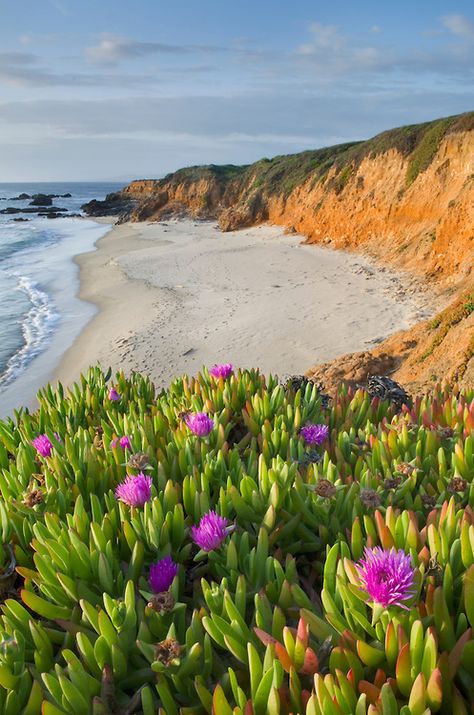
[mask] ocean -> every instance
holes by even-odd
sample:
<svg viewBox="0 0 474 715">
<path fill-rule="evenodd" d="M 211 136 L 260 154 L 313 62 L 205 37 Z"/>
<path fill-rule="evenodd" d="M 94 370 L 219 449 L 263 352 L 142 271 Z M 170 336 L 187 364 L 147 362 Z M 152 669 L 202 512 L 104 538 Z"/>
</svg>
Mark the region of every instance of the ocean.
<svg viewBox="0 0 474 715">
<path fill-rule="evenodd" d="M 20 405 L 19 399 L 27 399 L 30 403 L 38 387 L 46 381 L 62 355 L 95 312 L 94 306 L 78 299 L 79 282 L 78 269 L 72 259 L 77 254 L 92 250 L 96 241 L 109 230 L 109 226 L 88 219 L 68 217 L 52 219 L 31 214 L 0 215 L 0 416 L 4 416 Z M 10 206 L 21 208 L 28 207 L 30 199 L 12 202 L 12 198 L 21 194 L 71 194 L 71 198 L 53 198 L 53 204 L 74 213 L 79 213 L 82 204 L 94 198 L 101 199 L 108 193 L 119 189 L 123 184 L 101 183 L 0 183 L 0 210 Z M 20 217 L 29 219 L 23 223 L 13 220 Z"/>
</svg>

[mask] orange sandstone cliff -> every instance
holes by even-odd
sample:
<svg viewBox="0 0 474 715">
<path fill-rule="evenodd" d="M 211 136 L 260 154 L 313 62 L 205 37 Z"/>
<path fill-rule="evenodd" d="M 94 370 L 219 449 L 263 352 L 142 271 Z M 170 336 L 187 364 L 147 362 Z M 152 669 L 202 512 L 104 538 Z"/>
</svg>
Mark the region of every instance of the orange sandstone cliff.
<svg viewBox="0 0 474 715">
<path fill-rule="evenodd" d="M 415 390 L 444 378 L 474 384 L 474 117 L 473 112 L 384 132 L 371 140 L 262 160 L 248 166 L 207 166 L 182 169 L 159 180 L 133 181 L 117 197 L 131 203 L 124 220 L 159 220 L 169 216 L 185 214 L 200 218 L 219 220 L 220 230 L 227 231 L 266 221 L 284 226 L 305 236 L 307 242 L 324 244 L 339 249 L 364 251 L 380 261 L 420 276 L 452 303 L 435 318 L 391 337 L 373 351 L 344 356 L 307 372 L 330 388 L 341 379 L 362 383 L 367 373 L 391 373 L 394 378 Z"/>
</svg>

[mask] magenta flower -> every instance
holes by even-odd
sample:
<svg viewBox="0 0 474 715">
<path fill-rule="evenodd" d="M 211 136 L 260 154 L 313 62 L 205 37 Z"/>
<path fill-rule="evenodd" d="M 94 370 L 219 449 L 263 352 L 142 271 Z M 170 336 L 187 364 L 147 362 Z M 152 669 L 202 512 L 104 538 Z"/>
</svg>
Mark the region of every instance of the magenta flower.
<svg viewBox="0 0 474 715">
<path fill-rule="evenodd" d="M 49 439 L 46 434 L 42 434 L 32 440 L 32 444 L 36 449 L 38 453 L 44 457 L 50 457 L 53 447 L 53 445 Z"/>
<path fill-rule="evenodd" d="M 223 379 L 227 379 L 233 372 L 233 366 L 230 362 L 226 364 L 215 364 L 210 371 L 210 373 L 213 377 L 218 378 L 222 377 Z"/>
<path fill-rule="evenodd" d="M 209 434 L 212 430 L 214 425 L 214 421 L 206 414 L 202 412 L 197 412 L 199 413 L 185 415 L 185 422 L 189 429 L 197 436 L 205 436 Z"/>
<path fill-rule="evenodd" d="M 117 402 L 121 399 L 121 395 L 119 394 L 115 388 L 111 388 L 108 395 L 108 399 L 113 402 Z"/>
<path fill-rule="evenodd" d="M 311 446 L 316 446 L 320 445 L 328 438 L 329 434 L 329 427 L 324 424 L 313 424 L 309 423 L 304 426 L 300 429 L 300 434 L 304 439 L 307 444 Z"/>
<path fill-rule="evenodd" d="M 207 552 L 211 551 L 219 547 L 233 528 L 229 523 L 226 518 L 221 516 L 214 511 L 211 510 L 202 517 L 198 526 L 191 526 L 191 537 L 196 544 L 203 550 Z"/>
<path fill-rule="evenodd" d="M 407 606 L 401 602 L 408 600 L 413 595 L 414 577 L 414 569 L 411 564 L 411 557 L 402 550 L 375 548 L 370 550 L 366 547 L 364 551 L 365 559 L 361 559 L 357 567 L 361 583 L 373 601 L 386 608 L 392 604 L 408 610 Z"/>
<path fill-rule="evenodd" d="M 172 561 L 171 556 L 167 556 L 150 566 L 149 581 L 151 588 L 154 593 L 160 593 L 168 590 L 171 585 L 178 570 L 178 565 Z"/>
<path fill-rule="evenodd" d="M 123 450 L 127 449 L 131 451 L 132 447 L 131 448 L 131 443 L 129 437 L 124 435 L 120 439 L 118 438 L 114 438 L 110 443 L 111 448 L 116 448 L 119 443 L 122 448 Z"/>
<path fill-rule="evenodd" d="M 123 450 L 127 449 L 131 450 L 131 445 L 130 440 L 128 436 L 122 436 L 119 441 L 120 444 Z"/>
<path fill-rule="evenodd" d="M 145 476 L 141 471 L 138 475 L 132 476 L 127 476 L 123 483 L 118 485 L 115 491 L 115 495 L 117 499 L 133 507 L 142 507 L 151 497 L 151 492 L 152 480 L 150 476 Z"/>
</svg>

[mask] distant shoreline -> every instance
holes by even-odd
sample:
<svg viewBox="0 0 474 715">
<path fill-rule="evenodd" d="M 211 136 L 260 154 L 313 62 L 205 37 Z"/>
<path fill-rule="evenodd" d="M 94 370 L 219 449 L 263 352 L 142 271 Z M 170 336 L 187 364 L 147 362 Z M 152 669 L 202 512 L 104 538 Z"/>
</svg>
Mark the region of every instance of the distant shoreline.
<svg viewBox="0 0 474 715">
<path fill-rule="evenodd" d="M 222 234 L 213 223 L 188 220 L 171 220 L 165 223 L 130 223 L 116 226 L 97 242 L 97 250 L 75 257 L 80 269 L 80 298 L 96 305 L 98 310 L 62 358 L 53 378 L 69 385 L 90 365 L 99 363 L 105 368 L 145 371 L 159 386 L 164 386 L 179 373 L 195 373 L 205 364 L 228 360 L 241 367 L 258 366 L 264 371 L 281 374 L 302 373 L 317 361 L 322 362 L 349 351 L 366 349 L 397 330 L 405 329 L 428 314 L 426 293 L 406 294 L 399 274 L 376 265 L 364 256 L 299 243 L 303 237 L 294 234 L 289 236 L 279 227 L 265 225 Z"/>
</svg>

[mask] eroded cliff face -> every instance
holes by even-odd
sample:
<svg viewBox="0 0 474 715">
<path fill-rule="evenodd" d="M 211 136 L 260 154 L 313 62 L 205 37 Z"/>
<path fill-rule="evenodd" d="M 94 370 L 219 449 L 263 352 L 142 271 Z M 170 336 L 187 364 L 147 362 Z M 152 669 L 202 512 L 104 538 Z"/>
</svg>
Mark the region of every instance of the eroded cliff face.
<svg viewBox="0 0 474 715">
<path fill-rule="evenodd" d="M 428 169 L 419 175 L 411 185 L 407 187 L 406 178 L 409 160 L 393 150 L 374 158 L 366 158 L 347 180 L 342 190 L 325 188 L 335 179 L 335 170 L 331 171 L 325 181 L 312 186 L 310 180 L 286 197 L 271 197 L 265 203 L 267 209 L 263 220 L 293 228 L 310 242 L 328 244 L 336 248 L 353 249 L 363 248 L 384 261 L 430 276 L 452 277 L 456 280 L 468 277 L 474 265 L 474 131 L 451 135 L 443 141 Z M 246 212 L 241 206 L 229 208 L 220 214 L 220 224 L 224 230 L 231 230 L 253 222 L 253 210 Z"/>
<path fill-rule="evenodd" d="M 465 279 L 470 275 L 474 262 L 474 131 L 450 134 L 442 141 L 429 166 L 409 186 L 406 179 L 410 159 L 393 149 L 374 157 L 367 157 L 343 178 L 337 168 L 331 168 L 324 180 L 316 181 L 311 177 L 287 195 L 260 190 L 252 172 L 227 182 L 213 178 L 132 182 L 123 193 L 139 201 L 129 218 L 133 221 L 158 220 L 166 216 L 186 213 L 198 218 L 215 218 L 224 232 L 266 221 L 288 227 L 307 237 L 307 241 L 345 249 L 364 249 L 386 262 L 432 277 L 451 278 L 456 281 Z"/>
<path fill-rule="evenodd" d="M 222 231 L 234 230 L 266 221 L 286 227 L 306 237 L 307 242 L 323 244 L 340 249 L 364 251 L 383 262 L 422 276 L 452 298 L 451 305 L 435 319 L 390 338 L 373 351 L 345 356 L 327 365 L 312 369 L 310 373 L 331 387 L 341 380 L 361 381 L 367 373 L 390 373 L 414 389 L 425 388 L 439 379 L 448 378 L 472 384 L 474 380 L 474 151 L 473 115 L 462 115 L 448 132 L 440 133 L 433 150 L 428 131 L 409 150 L 377 144 L 361 153 L 367 143 L 340 148 L 327 149 L 322 157 L 316 152 L 262 161 L 248 167 L 195 167 L 177 172 L 161 180 L 134 181 L 121 192 L 121 196 L 136 203 L 125 218 L 133 221 L 154 220 L 185 214 L 198 218 L 218 220 Z M 298 156 L 305 171 L 298 167 Z M 468 128 L 455 132 L 456 126 Z"/>
</svg>

